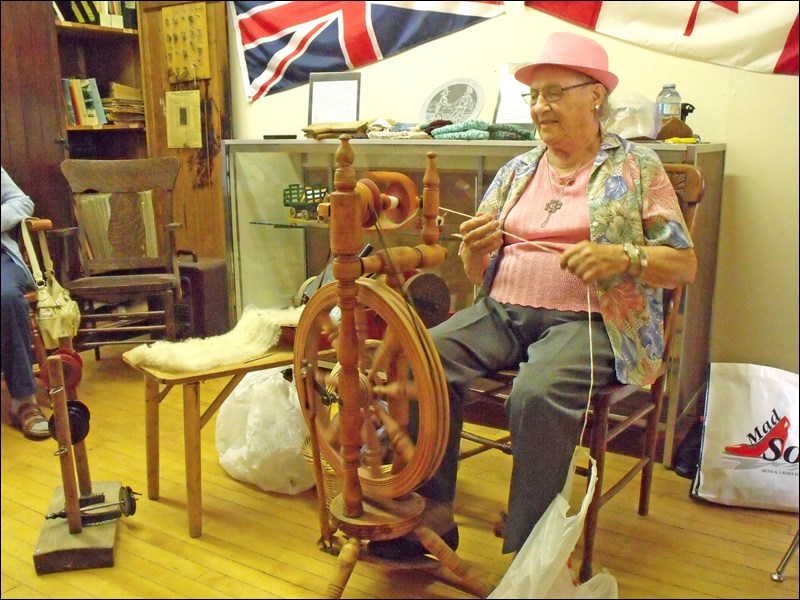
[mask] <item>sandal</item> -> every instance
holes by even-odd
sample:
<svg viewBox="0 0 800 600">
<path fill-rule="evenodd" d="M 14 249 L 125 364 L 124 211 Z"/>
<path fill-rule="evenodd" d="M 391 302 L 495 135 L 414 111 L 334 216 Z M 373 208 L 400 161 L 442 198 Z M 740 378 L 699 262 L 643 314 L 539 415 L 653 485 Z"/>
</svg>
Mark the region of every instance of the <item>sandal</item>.
<svg viewBox="0 0 800 600">
<path fill-rule="evenodd" d="M 24 402 L 18 408 L 16 412 L 11 414 L 11 421 L 14 426 L 22 431 L 25 436 L 31 439 L 45 439 L 50 437 L 49 426 L 48 421 L 38 406 L 32 402 Z"/>
</svg>

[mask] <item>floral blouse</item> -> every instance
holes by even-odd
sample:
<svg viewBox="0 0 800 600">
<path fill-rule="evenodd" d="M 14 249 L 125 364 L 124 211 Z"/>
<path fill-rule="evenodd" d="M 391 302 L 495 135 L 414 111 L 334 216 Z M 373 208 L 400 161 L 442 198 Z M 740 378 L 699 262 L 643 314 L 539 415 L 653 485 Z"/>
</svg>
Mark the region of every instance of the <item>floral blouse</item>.
<svg viewBox="0 0 800 600">
<path fill-rule="evenodd" d="M 658 156 L 652 149 L 637 145 L 614 134 L 604 132 L 601 146 L 592 168 L 587 189 L 591 242 L 617 244 L 631 243 L 642 246 L 664 245 L 679 249 L 694 247 L 675 192 Z M 649 286 L 625 273 L 594 282 L 599 303 L 599 308 L 615 354 L 617 379 L 622 382 L 643 385 L 651 384 L 660 373 L 664 343 L 662 289 Z M 512 159 L 499 170 L 486 192 L 478 208 L 480 212 L 505 216 L 519 199 L 536 171 L 540 160 L 547 148 L 543 144 Z M 488 293 L 494 277 L 500 252 L 492 258 L 483 283 L 484 292 Z"/>
</svg>

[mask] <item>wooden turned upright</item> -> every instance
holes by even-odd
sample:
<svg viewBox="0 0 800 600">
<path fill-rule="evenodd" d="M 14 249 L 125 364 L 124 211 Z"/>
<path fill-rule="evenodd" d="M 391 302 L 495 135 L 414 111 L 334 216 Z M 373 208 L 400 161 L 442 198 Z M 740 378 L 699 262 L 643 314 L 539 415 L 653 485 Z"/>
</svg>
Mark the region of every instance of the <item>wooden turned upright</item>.
<svg viewBox="0 0 800 600">
<path fill-rule="evenodd" d="M 347 135 L 342 135 L 335 157 L 334 191 L 330 198 L 330 237 L 337 304 L 340 311 L 340 321 L 336 337 L 337 367 L 339 464 L 342 477 L 342 492 L 332 499 L 328 508 L 332 523 L 345 534 L 346 540 L 340 551 L 335 572 L 326 591 L 326 597 L 339 599 L 358 560 L 363 540 L 391 540 L 413 533 L 442 566 L 454 573 L 468 590 L 480 597 L 487 597 L 492 588 L 474 575 L 469 568 L 437 534 L 421 523 L 425 504 L 422 497 L 412 491 L 435 471 L 443 455 L 449 424 L 449 408 L 442 367 L 423 329 L 410 345 L 419 358 L 426 356 L 428 362 L 418 362 L 417 373 L 429 383 L 435 380 L 437 392 L 419 401 L 421 414 L 437 427 L 413 442 L 401 422 L 385 413 L 382 418 L 396 457 L 403 457 L 394 467 L 408 468 L 413 485 L 388 484 L 380 488 L 370 488 L 368 478 L 363 484 L 375 494 L 365 495 L 360 477 L 363 421 L 368 398 L 361 398 L 359 332 L 364 329 L 357 311 L 360 291 L 366 293 L 362 275 L 383 274 L 390 281 L 406 271 L 440 265 L 446 259 L 446 250 L 438 244 L 439 232 L 436 222 L 439 202 L 439 178 L 435 166 L 435 154 L 430 153 L 424 179 L 422 239 L 424 243 L 414 248 L 387 248 L 362 258 L 357 255 L 363 246 L 363 230 L 375 217 L 366 213 L 369 203 L 379 196 L 373 185 L 361 184 L 358 190 L 353 167 L 354 155 Z M 319 293 L 307 305 L 299 324 L 295 362 L 299 374 L 307 366 L 298 356 L 308 324 L 315 318 L 328 319 L 326 314 L 315 315 Z M 319 437 L 313 415 L 310 422 L 312 446 L 316 454 L 315 469 L 319 469 Z M 313 398 L 313 386 L 307 380 L 298 387 L 301 399 Z M 390 287 L 366 286 L 382 297 L 397 295 Z M 397 316 L 397 327 L 416 333 L 411 321 Z M 384 349 L 392 343 L 388 333 L 383 342 Z M 406 222 L 405 215 L 392 215 L 399 222 Z M 416 470 L 409 467 L 420 462 Z M 399 205 L 413 206 L 410 202 Z"/>
</svg>

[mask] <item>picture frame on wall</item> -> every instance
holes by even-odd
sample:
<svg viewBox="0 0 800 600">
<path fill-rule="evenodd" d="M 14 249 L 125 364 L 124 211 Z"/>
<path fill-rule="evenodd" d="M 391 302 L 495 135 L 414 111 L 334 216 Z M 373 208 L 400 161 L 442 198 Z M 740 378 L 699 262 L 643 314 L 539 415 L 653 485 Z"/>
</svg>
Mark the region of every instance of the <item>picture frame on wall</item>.
<svg viewBox="0 0 800 600">
<path fill-rule="evenodd" d="M 338 72 L 336 73 L 310 73 L 309 86 L 309 103 L 308 124 L 321 123 L 344 123 L 353 122 L 359 120 L 361 74 L 352 72 Z"/>
</svg>

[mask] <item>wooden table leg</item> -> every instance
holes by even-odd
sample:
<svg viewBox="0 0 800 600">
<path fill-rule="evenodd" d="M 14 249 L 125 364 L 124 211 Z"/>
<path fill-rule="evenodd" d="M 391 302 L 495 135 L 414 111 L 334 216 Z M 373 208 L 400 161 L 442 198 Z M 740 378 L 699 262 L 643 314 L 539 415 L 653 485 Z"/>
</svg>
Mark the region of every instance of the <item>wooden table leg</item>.
<svg viewBox="0 0 800 600">
<path fill-rule="evenodd" d="M 147 487 L 148 499 L 157 500 L 160 494 L 159 481 L 160 462 L 159 457 L 159 382 L 145 374 L 144 378 L 145 390 L 145 420 Z"/>
<path fill-rule="evenodd" d="M 191 537 L 199 537 L 202 533 L 202 508 L 201 455 L 200 420 L 199 391 L 199 383 L 183 383 L 184 419 L 185 462 L 188 516 L 189 520 L 189 532 Z"/>
</svg>

